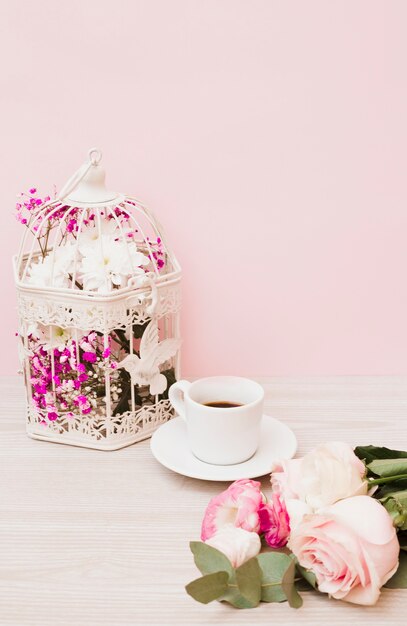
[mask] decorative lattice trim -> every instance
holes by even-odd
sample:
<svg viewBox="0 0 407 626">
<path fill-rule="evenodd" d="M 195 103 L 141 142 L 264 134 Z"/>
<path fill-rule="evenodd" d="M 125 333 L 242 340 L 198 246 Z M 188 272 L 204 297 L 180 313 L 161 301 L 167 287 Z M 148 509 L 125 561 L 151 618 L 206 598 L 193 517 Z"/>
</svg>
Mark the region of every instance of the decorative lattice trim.
<svg viewBox="0 0 407 626">
<path fill-rule="evenodd" d="M 68 303 L 61 296 L 61 300 L 50 299 L 44 294 L 35 294 L 18 291 L 18 309 L 20 320 L 28 325 L 38 323 L 46 325 L 52 324 L 63 328 L 76 327 L 86 331 L 98 331 L 106 334 L 117 328 L 125 329 L 133 324 L 142 324 L 151 319 L 151 312 L 149 308 L 151 301 L 148 297 L 141 302 L 130 306 L 128 296 L 116 302 L 102 303 L 95 303 L 88 299 Z M 181 304 L 180 284 L 174 284 L 159 289 L 158 302 L 155 314 L 161 317 L 168 314 L 179 312 Z"/>
<path fill-rule="evenodd" d="M 174 413 L 169 400 L 162 400 L 157 403 L 145 406 L 134 412 L 130 411 L 115 417 L 108 418 L 104 416 L 91 418 L 86 416 L 61 417 L 55 422 L 49 421 L 43 413 L 30 406 L 27 411 L 27 429 L 29 433 L 45 437 L 50 440 L 62 442 L 66 439 L 84 445 L 98 443 L 120 444 L 121 440 L 127 443 L 134 443 L 151 435 L 158 426 L 172 418 Z"/>
</svg>

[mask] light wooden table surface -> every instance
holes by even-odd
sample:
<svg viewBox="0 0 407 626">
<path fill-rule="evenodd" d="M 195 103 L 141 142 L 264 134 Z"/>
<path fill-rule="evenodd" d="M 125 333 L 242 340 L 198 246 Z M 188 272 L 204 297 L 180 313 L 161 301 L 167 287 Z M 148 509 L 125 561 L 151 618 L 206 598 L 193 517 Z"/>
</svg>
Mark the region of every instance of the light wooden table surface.
<svg viewBox="0 0 407 626">
<path fill-rule="evenodd" d="M 406 623 L 407 591 L 384 590 L 378 604 L 371 608 L 361 608 L 310 592 L 303 594 L 304 606 L 296 612 L 285 604 L 262 604 L 256 609 L 241 611 L 220 603 L 203 606 L 193 601 L 184 591 L 184 584 L 198 576 L 188 546 L 189 539 L 199 539 L 200 521 L 209 498 L 225 487 L 225 483 L 208 483 L 182 477 L 160 466 L 151 456 L 148 441 L 116 452 L 102 452 L 31 440 L 25 434 L 22 381 L 16 377 L 0 379 L 0 443 L 1 447 L 0 494 L 0 626 L 100 626 L 246 624 L 311 624 L 401 625 Z M 378 444 L 407 449 L 407 378 L 338 377 L 313 379 L 260 379 L 266 390 L 267 411 L 291 426 L 298 437 L 300 456 L 317 443 L 332 439 L 345 440 L 352 444 Z"/>
</svg>

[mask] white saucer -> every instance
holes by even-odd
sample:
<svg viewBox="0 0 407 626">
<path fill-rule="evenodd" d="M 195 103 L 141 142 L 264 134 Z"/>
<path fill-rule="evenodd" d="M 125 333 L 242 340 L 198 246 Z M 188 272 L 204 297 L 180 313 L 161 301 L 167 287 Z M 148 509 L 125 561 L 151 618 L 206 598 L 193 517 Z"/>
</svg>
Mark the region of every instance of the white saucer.
<svg viewBox="0 0 407 626">
<path fill-rule="evenodd" d="M 243 463 L 225 466 L 208 464 L 195 457 L 189 449 L 185 421 L 180 417 L 176 417 L 165 423 L 153 434 L 150 445 L 153 456 L 163 465 L 169 469 L 182 475 L 203 480 L 216 481 L 232 481 L 244 478 L 252 478 L 262 476 L 270 472 L 274 462 L 281 459 L 289 459 L 293 457 L 297 448 L 297 440 L 290 428 L 278 420 L 270 416 L 263 415 L 261 426 L 260 445 L 253 457 Z"/>
</svg>

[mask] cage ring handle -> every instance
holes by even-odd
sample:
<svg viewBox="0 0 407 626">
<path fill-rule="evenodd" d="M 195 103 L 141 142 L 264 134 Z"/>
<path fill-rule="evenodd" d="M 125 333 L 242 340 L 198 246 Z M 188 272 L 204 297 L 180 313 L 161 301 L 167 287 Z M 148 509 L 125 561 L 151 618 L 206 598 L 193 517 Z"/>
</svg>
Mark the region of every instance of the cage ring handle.
<svg viewBox="0 0 407 626">
<path fill-rule="evenodd" d="M 56 199 L 61 201 L 69 195 L 77 186 L 86 175 L 92 166 L 96 166 L 100 163 L 102 156 L 102 152 L 97 148 L 91 148 L 88 153 L 88 160 L 83 163 L 78 169 L 69 179 L 65 184 L 57 195 Z"/>
</svg>

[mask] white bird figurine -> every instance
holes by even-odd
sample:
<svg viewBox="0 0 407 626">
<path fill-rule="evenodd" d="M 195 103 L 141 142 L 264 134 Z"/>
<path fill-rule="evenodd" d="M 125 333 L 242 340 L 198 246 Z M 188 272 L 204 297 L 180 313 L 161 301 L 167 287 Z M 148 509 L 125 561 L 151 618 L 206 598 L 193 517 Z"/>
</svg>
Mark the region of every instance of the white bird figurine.
<svg viewBox="0 0 407 626">
<path fill-rule="evenodd" d="M 167 380 L 165 376 L 160 373 L 159 366 L 175 355 L 179 348 L 181 341 L 177 338 L 172 338 L 159 342 L 159 335 L 157 322 L 153 319 L 146 328 L 142 336 L 140 344 L 139 356 L 135 354 L 129 354 L 118 364 L 118 368 L 123 368 L 130 374 L 132 384 L 142 386 L 150 385 L 150 394 L 155 395 L 163 393 L 167 387 Z"/>
</svg>

